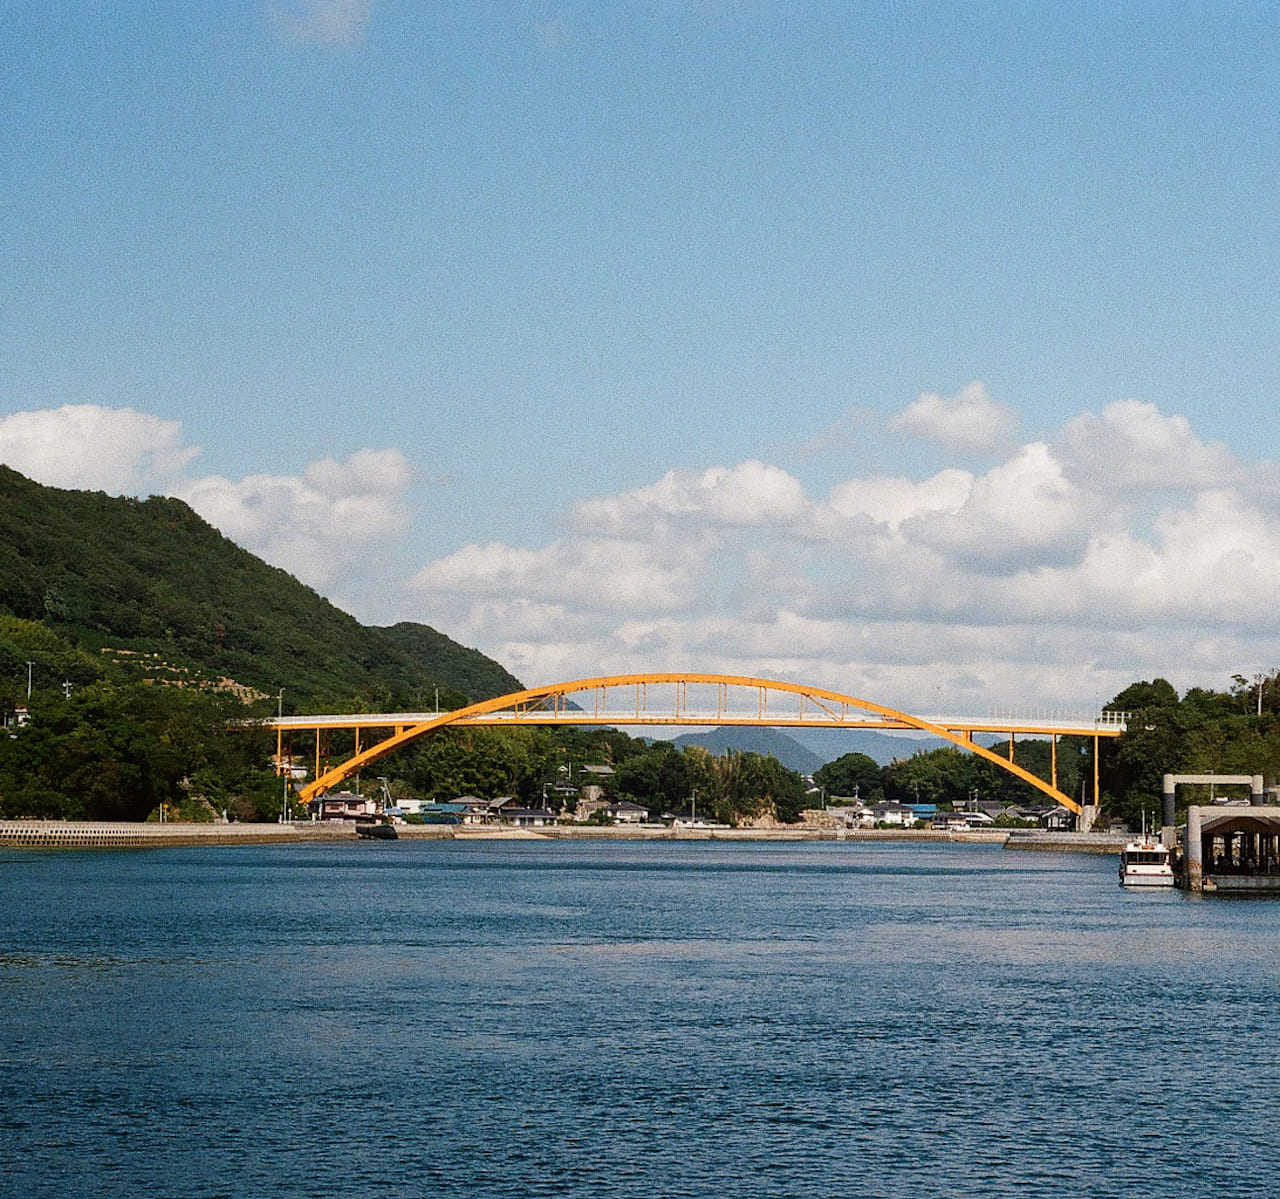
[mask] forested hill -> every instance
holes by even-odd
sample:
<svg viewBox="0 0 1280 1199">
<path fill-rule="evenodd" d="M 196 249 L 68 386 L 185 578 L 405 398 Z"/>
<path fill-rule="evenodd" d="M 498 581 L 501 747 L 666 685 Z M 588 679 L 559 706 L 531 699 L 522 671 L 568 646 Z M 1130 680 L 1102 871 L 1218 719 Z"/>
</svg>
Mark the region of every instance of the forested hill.
<svg viewBox="0 0 1280 1199">
<path fill-rule="evenodd" d="M 232 543 L 181 501 L 156 497 L 141 500 L 44 487 L 0 465 L 0 619 L 0 654 L 0 706 L 14 707 L 19 689 L 25 694 L 29 661 L 50 682 L 86 683 L 85 673 L 209 684 L 222 679 L 274 698 L 283 686 L 287 708 L 344 707 L 423 709 L 434 704 L 437 687 L 443 704 L 473 701 L 520 689 L 520 683 L 499 664 L 424 625 L 400 624 L 388 629 L 364 626 L 291 576 Z"/>
</svg>

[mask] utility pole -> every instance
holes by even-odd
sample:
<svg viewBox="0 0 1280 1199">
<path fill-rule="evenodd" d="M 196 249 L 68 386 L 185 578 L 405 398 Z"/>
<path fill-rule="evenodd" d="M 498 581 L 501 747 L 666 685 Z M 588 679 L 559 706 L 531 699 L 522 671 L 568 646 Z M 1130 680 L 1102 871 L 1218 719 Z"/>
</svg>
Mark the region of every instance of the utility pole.
<svg viewBox="0 0 1280 1199">
<path fill-rule="evenodd" d="M 278 744 L 277 763 L 283 780 L 283 788 L 282 811 L 279 823 L 286 823 L 288 818 L 289 794 L 289 772 L 284 763 L 282 751 L 282 729 L 278 723 Z M 285 688 L 281 687 L 278 694 L 278 721 L 282 721 L 283 713 L 283 696 Z"/>
<path fill-rule="evenodd" d="M 32 692 L 32 676 L 33 664 L 32 660 L 27 662 L 28 670 L 27 695 L 28 704 L 30 700 Z"/>
</svg>

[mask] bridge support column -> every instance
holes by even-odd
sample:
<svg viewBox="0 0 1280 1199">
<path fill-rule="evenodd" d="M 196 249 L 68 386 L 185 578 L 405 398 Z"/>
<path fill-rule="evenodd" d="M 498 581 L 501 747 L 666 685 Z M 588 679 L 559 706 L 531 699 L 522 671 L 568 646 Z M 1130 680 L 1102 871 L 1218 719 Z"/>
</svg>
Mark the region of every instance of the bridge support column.
<svg viewBox="0 0 1280 1199">
<path fill-rule="evenodd" d="M 1255 775 L 1251 777 L 1250 786 L 1250 806 L 1264 806 L 1263 781 L 1263 775 Z"/>
<path fill-rule="evenodd" d="M 1171 844 L 1170 837 L 1175 826 L 1176 812 L 1176 787 L 1173 774 L 1164 774 L 1162 782 L 1162 842 L 1167 845 Z"/>
<path fill-rule="evenodd" d="M 1203 888 L 1203 853 L 1200 812 L 1199 807 L 1193 805 L 1188 808 L 1188 814 L 1184 853 L 1187 890 L 1193 892 L 1200 892 Z"/>
</svg>

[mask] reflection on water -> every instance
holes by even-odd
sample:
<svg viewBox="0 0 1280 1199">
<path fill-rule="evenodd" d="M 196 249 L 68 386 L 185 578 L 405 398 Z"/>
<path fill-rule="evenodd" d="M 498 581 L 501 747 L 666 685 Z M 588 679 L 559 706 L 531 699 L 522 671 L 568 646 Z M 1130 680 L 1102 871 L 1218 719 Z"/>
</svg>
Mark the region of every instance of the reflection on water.
<svg viewBox="0 0 1280 1199">
<path fill-rule="evenodd" d="M 1120 891 L 1112 859 L 931 845 L 519 843 L 259 847 L 0 857 L 0 1174 L 12 1196 L 487 1195 L 625 1196 L 1266 1195 L 1273 1184 L 1280 904 L 1208 902 Z"/>
</svg>

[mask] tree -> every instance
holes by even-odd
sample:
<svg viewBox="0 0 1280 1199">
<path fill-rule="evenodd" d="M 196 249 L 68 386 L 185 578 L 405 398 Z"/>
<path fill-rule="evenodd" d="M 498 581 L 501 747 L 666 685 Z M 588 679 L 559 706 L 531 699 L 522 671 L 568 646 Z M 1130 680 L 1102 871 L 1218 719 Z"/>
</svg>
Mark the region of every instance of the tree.
<svg viewBox="0 0 1280 1199">
<path fill-rule="evenodd" d="M 823 765 L 813 774 L 814 782 L 825 790 L 828 796 L 855 797 L 867 803 L 878 802 L 884 795 L 880 765 L 872 758 L 864 753 L 852 752 Z"/>
<path fill-rule="evenodd" d="M 1181 710 L 1177 693 L 1166 680 L 1158 679 L 1150 683 L 1136 683 L 1122 691 L 1108 707 L 1129 712 L 1126 731 L 1118 738 L 1100 747 L 1100 770 L 1105 780 L 1109 814 L 1134 822 L 1142 811 L 1160 803 L 1163 773 L 1185 773 L 1189 758 L 1187 733 L 1196 720 L 1195 712 Z"/>
</svg>

